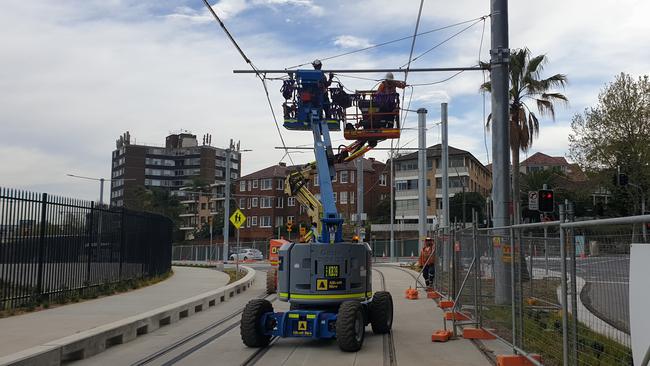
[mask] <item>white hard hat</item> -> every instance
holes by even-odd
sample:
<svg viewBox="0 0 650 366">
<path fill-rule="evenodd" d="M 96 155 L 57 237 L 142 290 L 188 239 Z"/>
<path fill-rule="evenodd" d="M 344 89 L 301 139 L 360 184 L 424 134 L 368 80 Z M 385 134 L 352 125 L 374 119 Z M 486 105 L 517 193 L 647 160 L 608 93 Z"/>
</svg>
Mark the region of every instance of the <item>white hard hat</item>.
<svg viewBox="0 0 650 366">
<path fill-rule="evenodd" d="M 313 61 L 312 64 L 314 66 L 321 66 L 322 64 L 322 62 L 318 59 L 317 59 Z"/>
<path fill-rule="evenodd" d="M 388 80 L 394 80 L 394 76 L 392 72 L 388 72 L 385 76 L 385 79 Z"/>
</svg>

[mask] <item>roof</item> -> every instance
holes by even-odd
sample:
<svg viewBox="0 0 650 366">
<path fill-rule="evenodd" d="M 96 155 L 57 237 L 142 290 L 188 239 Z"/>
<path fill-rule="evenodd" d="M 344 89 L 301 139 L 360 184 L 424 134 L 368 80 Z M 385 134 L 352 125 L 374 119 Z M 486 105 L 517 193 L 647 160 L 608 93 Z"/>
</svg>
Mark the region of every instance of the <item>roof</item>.
<svg viewBox="0 0 650 366">
<path fill-rule="evenodd" d="M 569 166 L 569 164 L 564 157 L 558 156 L 550 156 L 540 152 L 537 152 L 531 156 L 520 163 L 521 166 L 535 165 L 548 166 Z"/>
<path fill-rule="evenodd" d="M 290 170 L 296 170 L 302 167 L 303 165 L 286 166 L 284 165 L 274 165 L 260 170 L 241 177 L 238 179 L 252 179 L 275 178 L 285 178 Z M 376 170 L 377 165 L 381 165 L 382 169 L 385 164 L 377 160 L 362 158 L 364 171 L 372 171 Z M 344 163 L 335 164 L 336 171 L 345 170 L 356 170 L 357 168 L 355 161 L 359 161 L 358 158 L 357 160 Z"/>
<path fill-rule="evenodd" d="M 427 157 L 442 157 L 442 148 L 441 144 L 437 144 L 427 148 Z M 450 156 L 455 155 L 464 155 L 468 154 L 474 156 L 470 152 L 450 146 L 448 146 L 448 151 Z M 414 152 L 408 154 L 397 157 L 394 161 L 401 161 L 417 159 L 418 157 L 418 152 Z"/>
</svg>

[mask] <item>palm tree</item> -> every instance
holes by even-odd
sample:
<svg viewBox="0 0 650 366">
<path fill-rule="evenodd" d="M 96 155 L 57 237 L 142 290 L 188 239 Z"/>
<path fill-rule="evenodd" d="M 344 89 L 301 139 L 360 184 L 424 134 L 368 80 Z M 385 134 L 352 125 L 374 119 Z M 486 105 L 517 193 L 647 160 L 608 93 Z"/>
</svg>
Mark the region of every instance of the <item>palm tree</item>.
<svg viewBox="0 0 650 366">
<path fill-rule="evenodd" d="M 544 79 L 540 77 L 547 60 L 546 55 L 539 55 L 531 58 L 530 51 L 526 48 L 514 50 L 510 57 L 510 100 L 509 105 L 510 127 L 510 146 L 512 157 L 512 193 L 514 205 L 514 222 L 519 224 L 521 213 L 519 199 L 520 151 L 526 152 L 532 147 L 533 141 L 539 134 L 539 119 L 525 102 L 535 102 L 537 110 L 541 116 L 549 116 L 555 121 L 555 103 L 559 102 L 566 105 L 569 101 L 565 95 L 551 90 L 560 87 L 564 88 L 567 82 L 566 74 L 556 74 Z M 491 92 L 491 83 L 487 82 L 480 86 L 482 91 Z M 491 114 L 487 121 L 488 128 L 491 118 Z"/>
</svg>

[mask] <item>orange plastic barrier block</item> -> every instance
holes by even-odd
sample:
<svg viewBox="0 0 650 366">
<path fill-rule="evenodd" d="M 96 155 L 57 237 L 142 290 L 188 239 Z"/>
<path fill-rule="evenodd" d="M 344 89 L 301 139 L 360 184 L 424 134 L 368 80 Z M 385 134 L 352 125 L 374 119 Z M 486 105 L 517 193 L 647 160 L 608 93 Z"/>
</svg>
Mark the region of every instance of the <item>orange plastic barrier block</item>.
<svg viewBox="0 0 650 366">
<path fill-rule="evenodd" d="M 427 291 L 427 298 L 432 299 L 437 299 L 441 297 L 441 295 L 436 291 Z"/>
<path fill-rule="evenodd" d="M 405 297 L 407 299 L 414 300 L 418 299 L 418 293 L 417 289 L 411 288 L 410 288 L 406 290 Z"/>
<path fill-rule="evenodd" d="M 448 320 L 454 320 L 458 321 L 469 320 L 469 317 L 466 315 L 462 313 L 458 312 L 446 312 L 445 315 L 445 319 Z"/>
<path fill-rule="evenodd" d="M 443 309 L 445 309 L 450 308 L 454 306 L 454 302 L 450 300 L 441 300 L 438 304 L 439 307 Z"/>
<path fill-rule="evenodd" d="M 497 366 L 534 366 L 534 364 L 530 362 L 527 358 L 522 355 L 497 355 L 496 358 L 497 362 Z M 542 361 L 541 356 L 536 354 L 529 355 L 536 360 L 540 362 Z"/>
<path fill-rule="evenodd" d="M 447 342 L 451 337 L 452 336 L 452 332 L 448 330 L 438 330 L 433 333 L 431 338 L 433 343 L 434 342 Z"/>
<path fill-rule="evenodd" d="M 481 328 L 464 328 L 463 331 L 463 338 L 468 339 L 474 339 L 487 340 L 496 339 L 496 337 L 492 334 Z"/>
</svg>

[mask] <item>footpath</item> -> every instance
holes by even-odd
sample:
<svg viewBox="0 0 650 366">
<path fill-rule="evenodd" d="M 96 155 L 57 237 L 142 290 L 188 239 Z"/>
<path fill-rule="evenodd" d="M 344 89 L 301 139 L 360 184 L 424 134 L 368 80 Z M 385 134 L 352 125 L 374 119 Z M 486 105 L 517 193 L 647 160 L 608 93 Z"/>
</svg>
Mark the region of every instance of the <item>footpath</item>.
<svg viewBox="0 0 650 366">
<path fill-rule="evenodd" d="M 0 365 L 4 357 L 60 339 L 126 319 L 168 305 L 209 292 L 227 285 L 229 281 L 229 276 L 222 272 L 207 268 L 173 267 L 174 274 L 169 278 L 154 285 L 124 293 L 26 314 L 0 319 Z"/>
</svg>

